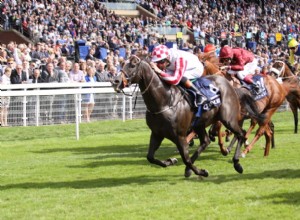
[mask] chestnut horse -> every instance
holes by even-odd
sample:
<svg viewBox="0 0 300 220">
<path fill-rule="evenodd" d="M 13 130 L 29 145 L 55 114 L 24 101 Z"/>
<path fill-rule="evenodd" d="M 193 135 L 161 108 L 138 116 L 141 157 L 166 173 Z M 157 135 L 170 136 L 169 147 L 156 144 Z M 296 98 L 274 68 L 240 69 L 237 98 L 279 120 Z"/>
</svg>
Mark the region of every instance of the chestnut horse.
<svg viewBox="0 0 300 220">
<path fill-rule="evenodd" d="M 278 83 L 274 77 L 268 75 L 263 77 L 265 85 L 269 95 L 265 97 L 256 101 L 256 104 L 261 114 L 265 115 L 265 120 L 258 122 L 259 126 L 258 130 L 257 130 L 254 138 L 251 142 L 242 153 L 243 157 L 252 149 L 254 145 L 264 133 L 266 141 L 265 147 L 265 151 L 264 155 L 268 156 L 271 143 L 274 146 L 274 135 L 273 137 L 274 130 L 274 126 L 271 120 L 272 116 L 281 105 L 285 99 L 287 93 L 287 89 L 285 89 Z M 225 78 L 229 80 L 232 85 L 237 88 L 241 88 L 246 93 L 251 94 L 251 91 L 244 87 L 242 87 L 238 79 L 234 76 L 230 74 L 224 74 Z M 256 120 L 253 119 L 251 125 L 246 134 L 246 138 L 247 140 L 251 132 L 256 124 Z M 207 72 L 215 72 L 218 74 L 222 73 L 222 71 L 218 70 L 214 66 L 210 65 L 205 67 L 208 69 L 213 67 L 215 69 Z M 227 149 L 230 151 L 235 141 L 234 137 L 232 141 Z M 250 117 L 246 116 L 245 115 L 245 119 Z M 206 60 L 210 60 L 210 56 L 209 58 Z M 215 128 L 218 130 L 221 128 Z M 198 58 L 201 59 L 201 57 Z"/>
<path fill-rule="evenodd" d="M 300 81 L 299 77 L 294 74 L 286 63 L 278 60 L 279 61 L 275 61 L 271 68 L 270 73 L 271 74 L 277 78 L 282 84 L 287 93 L 287 94 L 286 98 L 292 111 L 294 118 L 294 133 L 298 133 L 298 110 L 300 107 Z"/>
<path fill-rule="evenodd" d="M 180 87 L 170 85 L 160 79 L 160 77 L 155 73 L 147 62 L 135 56 L 131 56 L 125 63 L 121 71 L 114 79 L 112 85 L 118 93 L 125 87 L 131 84 L 138 84 L 145 103 L 147 108 L 146 115 L 146 121 L 148 126 L 151 130 L 150 142 L 147 156 L 147 160 L 151 163 L 164 167 L 172 165 L 176 162 L 175 158 L 164 160 L 155 159 L 155 153 L 159 148 L 164 138 L 171 140 L 176 146 L 186 167 L 185 172 L 186 177 L 191 176 L 191 170 L 197 175 L 208 177 L 208 171 L 204 169 L 198 169 L 193 163 L 209 144 L 210 141 L 206 132 L 205 128 L 213 123 L 220 120 L 224 125 L 236 135 L 238 142 L 233 160 L 234 167 L 237 172 L 242 173 L 243 169 L 239 162 L 240 148 L 244 141 L 244 132 L 239 124 L 240 118 L 240 105 L 238 97 L 234 89 L 224 77 L 213 75 L 205 78 L 210 80 L 215 87 L 219 89 L 220 97 L 222 101 L 221 105 L 210 110 L 203 112 L 199 117 L 195 117 L 195 112 L 197 111 Z M 200 145 L 191 158 L 189 155 L 189 146 L 186 137 L 191 124 L 200 139 Z M 258 115 L 257 112 L 253 112 L 253 116 Z"/>
</svg>

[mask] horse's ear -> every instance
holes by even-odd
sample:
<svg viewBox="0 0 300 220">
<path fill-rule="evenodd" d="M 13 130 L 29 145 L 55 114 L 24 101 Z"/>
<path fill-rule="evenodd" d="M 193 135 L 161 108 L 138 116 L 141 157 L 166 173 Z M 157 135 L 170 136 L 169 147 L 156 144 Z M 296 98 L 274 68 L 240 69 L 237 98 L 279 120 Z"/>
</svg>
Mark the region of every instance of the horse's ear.
<svg viewBox="0 0 300 220">
<path fill-rule="evenodd" d="M 130 62 L 132 65 L 136 65 L 141 62 L 141 59 L 138 57 L 134 55 L 133 54 L 130 58 Z"/>
</svg>

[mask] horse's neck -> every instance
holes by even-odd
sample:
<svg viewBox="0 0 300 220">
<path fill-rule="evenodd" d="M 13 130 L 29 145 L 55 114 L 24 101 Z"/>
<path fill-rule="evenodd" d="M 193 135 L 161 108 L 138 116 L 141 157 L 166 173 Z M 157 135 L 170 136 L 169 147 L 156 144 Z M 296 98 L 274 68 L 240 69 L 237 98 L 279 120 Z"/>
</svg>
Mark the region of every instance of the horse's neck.
<svg viewBox="0 0 300 220">
<path fill-rule="evenodd" d="M 172 98 L 171 96 L 172 92 L 175 92 L 174 88 L 171 87 L 173 86 L 168 85 L 160 79 L 158 75 L 150 68 L 148 69 L 144 69 L 142 79 L 139 83 L 140 90 L 143 95 L 144 101 L 148 109 L 149 110 L 155 112 L 153 111 L 158 111 L 168 105 L 172 102 Z"/>
<path fill-rule="evenodd" d="M 223 75 L 219 68 L 220 67 L 215 64 L 210 62 L 211 61 L 206 60 L 203 64 L 204 68 L 204 74 L 202 75 L 215 75 L 215 74 L 219 75 Z"/>
</svg>

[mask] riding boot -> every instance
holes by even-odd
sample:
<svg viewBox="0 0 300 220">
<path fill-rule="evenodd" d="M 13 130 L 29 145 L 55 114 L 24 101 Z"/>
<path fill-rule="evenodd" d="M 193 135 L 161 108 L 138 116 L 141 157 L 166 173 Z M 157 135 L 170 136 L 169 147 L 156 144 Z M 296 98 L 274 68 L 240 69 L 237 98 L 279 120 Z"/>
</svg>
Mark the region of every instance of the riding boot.
<svg viewBox="0 0 300 220">
<path fill-rule="evenodd" d="M 192 84 L 189 89 L 190 89 L 196 93 L 195 104 L 197 107 L 201 105 L 206 101 L 207 101 L 207 97 L 202 94 L 197 87 L 193 84 Z"/>
<path fill-rule="evenodd" d="M 196 107 L 200 106 L 201 105 L 206 101 L 207 101 L 207 97 L 204 96 L 199 90 L 187 77 L 183 76 L 180 82 L 181 85 L 188 89 L 190 89 L 195 92 L 196 96 L 195 99 L 195 103 Z"/>
<path fill-rule="evenodd" d="M 253 81 L 252 76 L 249 76 L 249 75 L 245 77 L 244 80 L 247 84 L 251 84 L 254 91 L 258 94 L 260 92 L 260 88 L 258 84 L 257 84 Z"/>
</svg>

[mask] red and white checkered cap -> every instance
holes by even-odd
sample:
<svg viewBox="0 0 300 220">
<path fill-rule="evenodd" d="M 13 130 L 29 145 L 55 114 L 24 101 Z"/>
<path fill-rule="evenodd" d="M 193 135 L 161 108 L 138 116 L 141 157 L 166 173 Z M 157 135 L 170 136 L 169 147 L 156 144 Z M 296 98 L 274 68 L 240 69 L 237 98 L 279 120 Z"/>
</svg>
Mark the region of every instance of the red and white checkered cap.
<svg viewBox="0 0 300 220">
<path fill-rule="evenodd" d="M 167 47 L 164 45 L 158 45 L 160 46 L 155 47 L 152 53 L 151 57 L 152 57 L 151 61 L 153 62 L 157 62 L 161 60 L 166 59 L 169 55 L 169 51 L 168 47 Z"/>
</svg>

